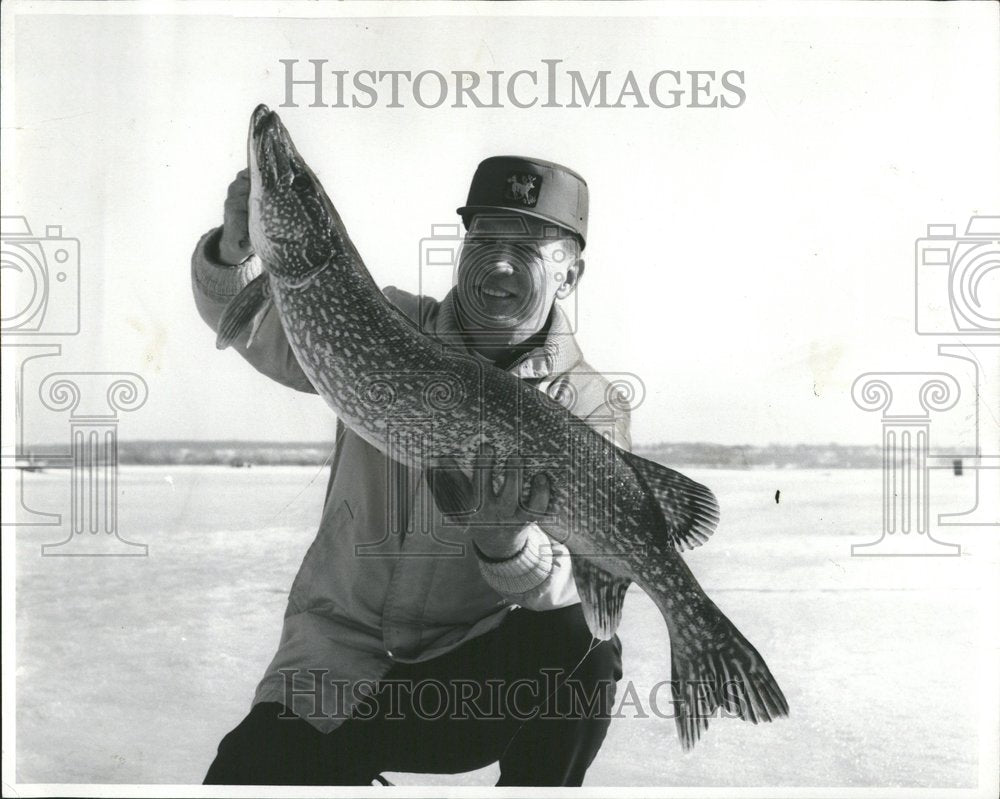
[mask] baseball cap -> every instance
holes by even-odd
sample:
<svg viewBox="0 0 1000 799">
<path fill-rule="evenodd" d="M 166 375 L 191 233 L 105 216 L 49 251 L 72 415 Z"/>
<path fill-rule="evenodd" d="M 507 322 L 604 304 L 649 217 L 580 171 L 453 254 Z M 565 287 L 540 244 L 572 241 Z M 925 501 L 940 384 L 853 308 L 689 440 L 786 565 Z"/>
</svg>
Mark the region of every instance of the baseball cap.
<svg viewBox="0 0 1000 799">
<path fill-rule="evenodd" d="M 472 215 L 498 210 L 513 211 L 557 224 L 574 232 L 585 247 L 589 201 L 589 191 L 585 180 L 576 172 L 562 165 L 538 159 L 515 156 L 495 156 L 484 160 L 478 166 L 472 180 L 466 205 L 457 209 L 467 228 Z"/>
</svg>

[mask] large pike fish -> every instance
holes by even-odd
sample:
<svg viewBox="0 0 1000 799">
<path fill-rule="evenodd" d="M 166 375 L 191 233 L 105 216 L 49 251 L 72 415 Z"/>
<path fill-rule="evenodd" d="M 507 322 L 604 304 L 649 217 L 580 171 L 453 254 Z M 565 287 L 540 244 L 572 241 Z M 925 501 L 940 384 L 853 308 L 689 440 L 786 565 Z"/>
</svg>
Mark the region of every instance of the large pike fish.
<svg viewBox="0 0 1000 799">
<path fill-rule="evenodd" d="M 251 184 L 249 218 L 251 241 L 265 268 L 227 307 L 220 324 L 217 343 L 221 349 L 235 340 L 268 300 L 274 303 L 292 350 L 311 383 L 346 426 L 391 457 L 433 474 L 446 462 L 469 464 L 487 441 L 498 464 L 517 457 L 525 487 L 544 471 L 550 482 L 550 505 L 539 526 L 571 552 L 573 572 L 589 627 L 598 639 L 611 638 L 619 623 L 626 591 L 633 581 L 654 600 L 669 628 L 676 723 L 682 746 L 690 749 L 717 711 L 756 723 L 787 715 L 787 702 L 762 657 L 704 592 L 678 552 L 705 542 L 719 520 L 716 500 L 707 488 L 672 470 L 618 448 L 538 390 L 505 372 L 428 338 L 391 306 L 373 281 L 319 180 L 298 152 L 277 114 L 262 105 L 252 115 L 247 146 Z M 419 445 L 400 445 L 407 436 Z"/>
</svg>

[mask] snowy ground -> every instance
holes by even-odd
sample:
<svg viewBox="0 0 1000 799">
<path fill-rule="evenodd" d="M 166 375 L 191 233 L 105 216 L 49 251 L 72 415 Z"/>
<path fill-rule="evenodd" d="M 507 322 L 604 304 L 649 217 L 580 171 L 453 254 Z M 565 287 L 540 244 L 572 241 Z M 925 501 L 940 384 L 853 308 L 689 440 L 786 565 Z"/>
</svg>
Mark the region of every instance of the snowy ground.
<svg viewBox="0 0 1000 799">
<path fill-rule="evenodd" d="M 877 539 L 881 521 L 880 474 L 876 471 L 687 471 L 716 490 L 723 508 L 722 526 L 707 545 L 685 557 L 705 588 L 766 658 L 791 704 L 791 718 L 757 727 L 734 720 L 715 720 L 693 753 L 681 753 L 671 719 L 658 717 L 648 699 L 655 683 L 670 676 L 666 629 L 651 602 L 638 590 L 629 595 L 622 630 L 626 672 L 638 701 L 623 708 L 587 778 L 590 786 L 877 786 L 976 787 L 983 756 L 996 757 L 996 749 L 980 748 L 979 726 L 995 729 L 997 531 L 948 528 L 938 536 L 964 544 L 962 558 L 851 558 L 849 545 Z M 119 513 L 122 536 L 150 545 L 146 559 L 40 557 L 40 546 L 65 537 L 57 528 L 17 529 L 17 652 L 16 763 L 19 782 L 200 783 L 220 737 L 239 722 L 277 642 L 287 589 L 314 533 L 327 473 L 309 468 L 130 468 L 121 469 Z M 37 509 L 69 509 L 66 473 L 24 474 L 26 496 Z M 972 480 L 935 472 L 932 479 L 932 511 L 957 511 L 971 505 Z M 491 785 L 495 768 L 462 775 L 389 775 L 400 785 Z"/>
</svg>

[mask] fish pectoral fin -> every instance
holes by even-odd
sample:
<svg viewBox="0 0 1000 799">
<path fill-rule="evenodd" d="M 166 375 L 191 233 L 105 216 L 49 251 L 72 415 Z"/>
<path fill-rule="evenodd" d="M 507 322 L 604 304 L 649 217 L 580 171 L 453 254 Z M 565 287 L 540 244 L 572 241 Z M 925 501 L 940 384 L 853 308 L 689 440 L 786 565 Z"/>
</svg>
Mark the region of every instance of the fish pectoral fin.
<svg viewBox="0 0 1000 799">
<path fill-rule="evenodd" d="M 475 511 L 477 507 L 475 488 L 472 481 L 463 472 L 455 460 L 443 458 L 440 465 L 426 468 L 426 479 L 439 511 L 447 516 L 454 516 Z"/>
<path fill-rule="evenodd" d="M 270 288 L 268 275 L 264 273 L 249 282 L 229 303 L 224 310 L 219 323 L 216 344 L 218 349 L 225 349 L 233 343 L 245 327 L 251 323 L 254 318 L 270 298 Z"/>
<path fill-rule="evenodd" d="M 639 480 L 655 499 L 664 521 L 669 544 L 679 551 L 695 548 L 705 542 L 715 530 L 719 520 L 719 509 L 715 496 L 709 489 L 678 472 L 623 450 L 620 454 L 634 470 Z"/>
<path fill-rule="evenodd" d="M 250 333 L 247 340 L 248 347 L 253 343 L 267 314 L 274 306 L 273 298 L 269 297 L 254 316 Z"/>
<path fill-rule="evenodd" d="M 586 622 L 593 635 L 600 640 L 607 640 L 613 637 L 620 623 L 625 596 L 631 580 L 616 577 L 587 560 L 577 556 L 572 556 L 573 573 Z"/>
</svg>

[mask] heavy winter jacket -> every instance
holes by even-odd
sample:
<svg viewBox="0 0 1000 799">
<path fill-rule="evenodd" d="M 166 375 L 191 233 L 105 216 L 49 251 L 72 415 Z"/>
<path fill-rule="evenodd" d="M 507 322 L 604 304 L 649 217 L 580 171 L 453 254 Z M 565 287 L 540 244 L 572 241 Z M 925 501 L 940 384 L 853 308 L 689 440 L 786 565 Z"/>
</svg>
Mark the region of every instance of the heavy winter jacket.
<svg viewBox="0 0 1000 799">
<path fill-rule="evenodd" d="M 338 422 L 335 455 L 318 533 L 306 554 L 291 589 L 278 650 L 258 686 L 253 702 L 281 702 L 322 731 L 331 731 L 349 716 L 359 697 L 359 686 L 375 684 L 396 661 L 411 662 L 434 658 L 497 626 L 514 604 L 542 612 L 578 602 L 568 551 L 533 524 L 521 531 L 517 551 L 501 563 L 479 556 L 469 537 L 443 519 L 430 496 L 423 474 L 397 464 Z M 609 381 L 584 362 L 565 314 L 557 306 L 544 344 L 518 360 L 508 370 L 566 405 L 579 418 L 627 449 L 630 445 L 628 414 L 609 396 Z M 213 331 L 226 304 L 262 269 L 256 256 L 235 267 L 215 261 L 220 228 L 203 236 L 192 257 L 192 282 L 197 309 Z M 258 317 L 252 333 L 244 331 L 233 346 L 257 371 L 295 390 L 315 393 L 289 346 L 274 308 Z M 460 348 L 453 292 L 441 302 L 389 287 L 385 296 L 427 333 Z"/>
</svg>

